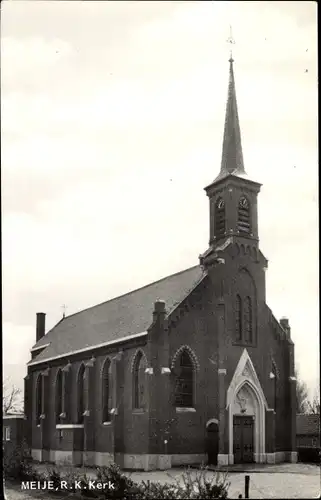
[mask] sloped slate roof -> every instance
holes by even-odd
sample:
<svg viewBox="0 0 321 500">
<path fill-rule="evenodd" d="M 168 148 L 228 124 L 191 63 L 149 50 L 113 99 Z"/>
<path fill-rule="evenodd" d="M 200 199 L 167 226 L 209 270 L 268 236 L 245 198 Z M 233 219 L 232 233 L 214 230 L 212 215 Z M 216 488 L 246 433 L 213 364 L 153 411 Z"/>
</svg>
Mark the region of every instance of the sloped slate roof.
<svg viewBox="0 0 321 500">
<path fill-rule="evenodd" d="M 316 435 L 320 434 L 320 415 L 314 414 L 297 414 L 296 419 L 296 435 Z"/>
<path fill-rule="evenodd" d="M 166 310 L 168 314 L 186 297 L 205 276 L 200 266 L 196 266 L 165 278 L 134 291 L 66 317 L 61 321 L 41 339 L 35 344 L 34 349 L 47 345 L 30 363 L 36 362 L 59 356 L 89 347 L 93 347 L 108 341 L 115 341 L 119 339 L 146 331 L 151 324 L 155 300 L 165 300 Z"/>
</svg>

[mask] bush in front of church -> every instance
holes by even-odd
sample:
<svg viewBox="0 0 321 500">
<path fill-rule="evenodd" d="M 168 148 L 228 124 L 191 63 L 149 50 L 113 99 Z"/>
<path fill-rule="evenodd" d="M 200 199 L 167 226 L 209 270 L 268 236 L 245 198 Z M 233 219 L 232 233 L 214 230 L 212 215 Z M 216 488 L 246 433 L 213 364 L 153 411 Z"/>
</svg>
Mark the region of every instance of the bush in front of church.
<svg viewBox="0 0 321 500">
<path fill-rule="evenodd" d="M 64 495 L 70 500 L 92 498 L 98 500 L 114 499 L 131 500 L 156 500 L 219 499 L 227 499 L 229 485 L 226 480 L 226 476 L 211 473 L 204 468 L 198 470 L 186 469 L 178 478 L 174 478 L 168 472 L 168 482 L 164 483 L 148 481 L 135 482 L 115 464 L 104 467 L 96 468 L 96 482 L 101 483 L 113 484 L 114 488 L 106 488 L 105 490 L 91 489 L 89 485 L 93 478 L 76 469 L 57 466 L 47 468 L 46 472 L 40 474 L 32 463 L 26 447 L 17 447 L 11 459 L 4 467 L 5 478 L 15 481 L 52 481 L 58 491 L 50 491 L 50 496 L 54 498 L 55 494 Z M 61 481 L 65 481 L 68 486 L 67 490 L 60 488 Z M 75 488 L 76 482 L 78 486 Z"/>
<path fill-rule="evenodd" d="M 108 466 L 104 467 L 97 467 L 97 480 L 98 482 L 110 484 L 114 485 L 114 489 L 108 489 L 104 492 L 105 496 L 102 495 L 100 498 L 120 499 L 122 498 L 125 500 L 135 499 L 136 500 L 144 498 L 140 496 L 141 492 L 139 486 L 129 477 L 123 473 L 121 471 L 118 465 L 113 463 Z"/>
<path fill-rule="evenodd" d="M 108 466 L 96 468 L 96 478 L 97 482 L 102 483 L 113 484 L 114 489 L 107 488 L 106 490 L 90 490 L 89 485 L 90 479 L 74 470 L 70 473 L 63 470 L 50 471 L 50 479 L 63 480 L 67 481 L 70 486 L 68 499 L 72 500 L 90 498 L 94 498 L 97 500 L 114 499 L 133 500 L 161 500 L 214 499 L 227 499 L 229 485 L 225 476 L 211 473 L 204 468 L 197 470 L 188 469 L 183 472 L 179 479 L 174 479 L 169 472 L 169 480 L 165 483 L 146 481 L 137 482 L 133 481 L 129 475 L 123 473 L 116 463 Z M 81 482 L 82 488 L 75 491 L 72 487 L 76 481 Z"/>
<path fill-rule="evenodd" d="M 101 492 L 98 498 L 102 500 L 106 498 L 122 499 L 143 500 L 196 499 L 227 499 L 229 485 L 226 474 L 213 473 L 204 468 L 198 470 L 186 469 L 180 479 L 175 479 L 174 484 L 170 473 L 168 482 L 164 483 L 148 481 L 143 481 L 139 483 L 134 482 L 131 478 L 124 474 L 116 464 L 111 464 L 110 466 L 97 469 L 97 480 L 100 482 L 111 482 L 115 487 L 114 491 L 108 490 Z"/>
<path fill-rule="evenodd" d="M 227 480 L 227 473 L 223 473 L 217 472 L 214 474 L 205 467 L 201 467 L 200 469 L 186 469 L 182 476 L 182 480 L 183 484 L 181 489 L 185 496 L 175 498 L 208 499 L 228 499 L 228 489 L 230 484 Z M 179 484 L 178 480 L 176 484 Z"/>
<path fill-rule="evenodd" d="M 28 481 L 39 480 L 39 476 L 35 470 L 32 464 L 32 458 L 28 447 L 24 441 L 19 445 L 15 446 L 10 453 L 5 454 L 3 460 L 3 468 L 4 478 L 8 480 L 15 481 Z"/>
</svg>

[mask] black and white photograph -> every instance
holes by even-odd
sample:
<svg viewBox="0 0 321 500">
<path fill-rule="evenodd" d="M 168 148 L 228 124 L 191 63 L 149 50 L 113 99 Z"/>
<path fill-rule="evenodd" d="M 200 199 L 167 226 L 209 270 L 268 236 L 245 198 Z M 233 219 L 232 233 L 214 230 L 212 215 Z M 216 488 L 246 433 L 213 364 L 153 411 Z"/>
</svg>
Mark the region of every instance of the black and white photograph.
<svg viewBox="0 0 321 500">
<path fill-rule="evenodd" d="M 158 1 L 2 0 L 1 7 L 1 137 L 2 235 L 3 451 L 4 493 L 6 500 L 120 499 L 137 500 L 158 499 L 321 498 L 318 174 L 318 71 L 317 2 L 307 1 Z"/>
</svg>

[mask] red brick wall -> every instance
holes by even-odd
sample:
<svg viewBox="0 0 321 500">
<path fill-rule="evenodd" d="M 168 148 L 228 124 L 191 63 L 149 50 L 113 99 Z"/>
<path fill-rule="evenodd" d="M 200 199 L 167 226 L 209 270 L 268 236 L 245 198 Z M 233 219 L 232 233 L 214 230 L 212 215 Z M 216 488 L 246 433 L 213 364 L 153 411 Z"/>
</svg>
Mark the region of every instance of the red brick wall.
<svg viewBox="0 0 321 500">
<path fill-rule="evenodd" d="M 171 439 L 169 443 L 169 452 L 177 454 L 204 453 L 206 446 L 206 422 L 211 418 L 217 418 L 218 414 L 217 381 L 217 366 L 212 363 L 209 358 L 217 364 L 217 332 L 215 316 L 213 315 L 214 305 L 212 290 L 206 288 L 206 284 L 201 284 L 184 302 L 173 315 L 174 324 L 170 324 L 169 336 L 170 358 L 172 360 L 177 350 L 183 345 L 190 346 L 197 358 L 200 367 L 196 373 L 195 394 L 195 413 L 175 413 L 176 422 L 172 427 Z M 174 389 L 174 380 L 172 376 L 172 392 Z"/>
<path fill-rule="evenodd" d="M 15 448 L 23 443 L 24 436 L 24 432 L 25 420 L 22 418 L 9 418 L 3 417 L 3 448 L 4 456 L 9 456 L 13 452 Z M 5 428 L 10 428 L 10 439 L 8 442 L 5 438 Z"/>
<path fill-rule="evenodd" d="M 182 345 L 188 345 L 195 353 L 199 366 L 196 377 L 196 392 L 195 413 L 173 413 L 176 420 L 172 427 L 168 448 L 169 453 L 204 453 L 206 449 L 206 422 L 211 418 L 218 418 L 218 373 L 219 361 L 227 369 L 226 387 L 228 387 L 245 346 L 234 344 L 235 318 L 235 295 L 238 290 L 247 290 L 251 282 L 256 292 L 255 302 L 256 336 L 257 341 L 254 347 L 246 347 L 251 358 L 270 407 L 274 405 L 273 384 L 269 377 L 272 367 L 272 356 L 277 366 L 279 374 L 279 411 L 276 417 L 276 450 L 284 450 L 288 446 L 287 423 L 291 410 L 287 404 L 289 391 L 289 370 L 286 358 L 288 344 L 279 326 L 272 319 L 271 314 L 265 303 L 265 274 L 262 261 L 260 263 L 255 255 L 242 255 L 239 247 L 225 251 L 225 265 L 219 265 L 209 271 L 209 275 L 173 313 L 168 324 L 169 353 L 170 361 Z M 122 437 L 117 430 L 117 451 L 135 454 L 147 453 L 149 449 L 148 433 L 149 411 L 137 414 L 132 408 L 132 377 L 131 368 L 133 356 L 138 347 L 142 347 L 147 357 L 149 352 L 146 337 L 123 346 L 124 354 L 121 362 L 123 378 L 117 392 L 119 414 L 116 418 L 123 426 Z M 118 350 L 104 348 L 97 353 L 93 372 L 94 382 L 92 400 L 95 410 L 93 415 L 94 435 L 91 446 L 95 451 L 112 452 L 114 424 L 103 426 L 101 419 L 101 370 L 107 354 L 113 351 L 112 356 Z M 71 431 L 64 430 L 62 439 L 57 436 L 55 416 L 55 383 L 59 360 L 56 365 L 52 365 L 48 380 L 50 397 L 47 409 L 46 424 L 47 441 L 51 449 L 69 450 L 72 445 Z M 71 408 L 71 423 L 77 423 L 77 374 L 82 360 L 80 356 L 75 356 L 71 368 L 72 385 L 69 400 Z M 226 311 L 226 327 L 219 359 L 218 350 L 217 301 L 222 295 Z M 41 445 L 41 433 L 35 422 L 35 398 L 32 397 L 32 448 L 40 449 Z M 35 395 L 37 375 L 39 371 L 36 366 L 32 376 L 32 390 Z M 153 332 L 152 342 L 161 342 L 162 335 Z M 250 274 L 239 274 L 240 268 L 245 266 Z M 170 395 L 163 403 L 163 407 L 168 404 Z M 61 368 L 66 364 L 66 360 L 59 364 Z M 88 353 L 87 361 L 93 354 Z"/>
</svg>

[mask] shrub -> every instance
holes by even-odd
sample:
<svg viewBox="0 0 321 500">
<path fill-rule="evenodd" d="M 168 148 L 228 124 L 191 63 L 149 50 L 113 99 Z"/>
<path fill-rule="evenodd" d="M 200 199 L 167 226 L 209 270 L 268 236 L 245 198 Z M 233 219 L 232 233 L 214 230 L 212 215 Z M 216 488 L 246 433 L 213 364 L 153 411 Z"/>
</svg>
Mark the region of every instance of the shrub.
<svg viewBox="0 0 321 500">
<path fill-rule="evenodd" d="M 4 475 L 5 479 L 10 479 L 14 481 L 40 480 L 40 476 L 33 466 L 32 461 L 30 450 L 24 441 L 21 444 L 14 447 L 11 452 L 8 452 L 4 455 L 3 464 Z"/>
<path fill-rule="evenodd" d="M 101 498 L 120 499 L 137 499 L 141 498 L 141 490 L 138 484 L 131 480 L 132 479 L 120 471 L 119 465 L 112 464 L 106 467 L 101 467 L 97 468 L 97 481 L 102 482 L 110 483 L 114 485 L 114 489 L 106 489 L 102 494 Z"/>
<path fill-rule="evenodd" d="M 134 482 L 129 476 L 124 474 L 115 463 L 105 467 L 96 468 L 96 481 L 100 483 L 111 483 L 115 487 L 102 490 L 89 488 L 90 478 L 85 474 L 81 474 L 73 468 L 67 469 L 56 466 L 48 468 L 44 474 L 38 474 L 34 469 L 30 461 L 26 460 L 26 456 L 22 454 L 23 458 L 20 468 L 16 458 L 13 478 L 21 480 L 41 480 L 53 481 L 54 486 L 58 490 L 51 493 L 64 493 L 72 500 L 88 498 L 94 498 L 98 500 L 112 499 L 133 500 L 152 500 L 205 499 L 227 499 L 228 485 L 225 475 L 208 473 L 206 468 L 195 470 L 187 469 L 180 478 L 173 482 L 172 478 L 165 484 L 157 482 L 143 481 L 139 483 Z M 61 480 L 67 482 L 67 490 L 60 490 Z M 75 488 L 76 480 L 81 488 Z"/>
<path fill-rule="evenodd" d="M 180 479 L 176 479 L 174 483 L 169 482 L 164 484 L 157 482 L 144 481 L 138 484 L 134 482 L 131 478 L 122 473 L 117 465 L 113 464 L 107 467 L 97 469 L 97 480 L 103 482 L 110 482 L 114 484 L 115 490 L 107 490 L 98 498 L 115 498 L 138 500 L 179 499 L 202 499 L 206 500 L 210 499 L 227 499 L 229 484 L 227 481 L 227 473 L 223 474 L 217 472 L 215 475 L 204 468 L 197 470 L 186 469 Z"/>
<path fill-rule="evenodd" d="M 192 471 L 190 468 L 186 469 L 182 476 L 183 484 L 180 491 L 181 497 L 176 498 L 191 499 L 227 499 L 229 485 L 231 484 L 227 482 L 227 473 L 223 474 L 216 472 L 213 476 L 213 473 L 210 473 L 206 467 L 202 467 L 198 470 Z"/>
<path fill-rule="evenodd" d="M 60 487 L 62 478 L 59 469 L 54 467 L 53 469 L 47 469 L 47 473 L 45 475 L 46 480 L 54 482 L 53 483 L 53 487 L 58 490 Z"/>
<path fill-rule="evenodd" d="M 162 484 L 158 482 L 151 482 L 149 481 L 145 482 L 143 481 L 140 485 L 141 498 L 144 500 L 150 499 L 153 500 L 163 499 L 164 500 L 176 499 L 181 498 L 181 491 L 181 487 L 176 485 L 177 484 L 172 484 L 168 483 Z"/>
<path fill-rule="evenodd" d="M 88 478 L 86 474 L 82 475 L 77 471 L 72 468 L 67 469 L 63 466 L 57 466 L 57 465 L 53 467 L 47 467 L 47 469 L 43 476 L 44 480 L 53 482 L 53 490 L 51 490 L 51 494 L 59 494 L 57 495 L 66 494 L 70 498 L 98 498 L 97 491 L 88 489 L 90 478 Z M 61 483 L 63 480 L 66 484 L 66 489 L 61 487 Z M 76 481 L 81 488 L 76 488 Z"/>
</svg>

